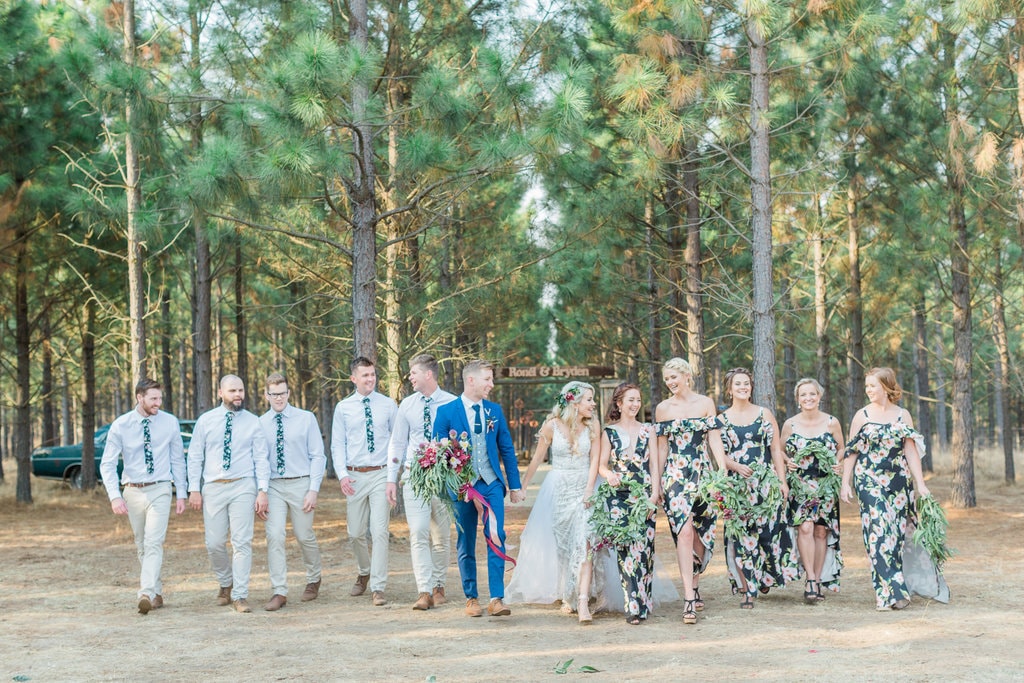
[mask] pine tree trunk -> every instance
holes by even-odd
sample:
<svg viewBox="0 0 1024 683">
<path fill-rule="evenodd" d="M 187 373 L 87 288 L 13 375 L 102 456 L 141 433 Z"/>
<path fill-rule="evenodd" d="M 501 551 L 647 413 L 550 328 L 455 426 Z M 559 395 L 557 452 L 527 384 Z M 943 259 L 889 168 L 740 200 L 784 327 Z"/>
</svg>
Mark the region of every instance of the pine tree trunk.
<svg viewBox="0 0 1024 683">
<path fill-rule="evenodd" d="M 174 411 L 174 386 L 172 372 L 172 361 L 171 340 L 173 333 L 171 317 L 171 294 L 165 278 L 162 288 L 160 310 L 161 324 L 160 341 L 161 383 L 163 390 L 163 404 L 166 411 Z"/>
<path fill-rule="evenodd" d="M 90 491 L 95 488 L 96 484 L 94 433 L 96 429 L 96 402 L 95 329 L 95 301 L 91 297 L 84 307 L 84 325 L 82 333 L 82 359 L 83 389 L 81 398 L 83 442 L 82 461 L 82 491 Z"/>
<path fill-rule="evenodd" d="M 400 397 L 402 388 L 402 371 L 401 362 L 403 354 L 402 331 L 403 324 L 401 307 L 398 294 L 400 286 L 402 245 L 396 241 L 407 228 L 400 216 L 394 214 L 387 222 L 387 239 L 389 243 L 385 251 L 384 317 L 385 339 L 385 356 L 384 379 L 385 393 L 392 397 Z M 388 164 L 389 174 L 387 192 L 383 195 L 387 210 L 393 210 L 403 203 L 406 197 L 400 185 L 398 143 L 399 126 L 405 123 L 397 118 L 404 107 L 403 94 L 400 86 L 401 80 L 396 78 L 391 80 L 388 87 L 387 120 L 393 122 L 388 128 Z M 393 13 L 389 18 L 392 23 L 398 22 Z"/>
<path fill-rule="evenodd" d="M 193 351 L 193 405 L 196 418 L 213 407 L 214 388 L 212 348 L 212 274 L 210 246 L 206 231 L 206 214 L 199 206 L 193 206 L 192 220 L 194 227 L 195 252 L 194 287 L 192 319 Z M 189 60 L 193 91 L 198 93 L 204 90 L 201 76 L 203 63 L 200 42 L 201 26 L 196 7 L 190 9 Z M 201 101 L 195 100 L 190 105 L 190 152 L 193 157 L 198 157 L 202 152 L 205 121 Z"/>
<path fill-rule="evenodd" d="M 656 406 L 662 399 L 661 363 L 662 365 L 659 314 L 660 307 L 658 303 L 657 267 L 655 253 L 655 234 L 653 202 L 649 197 L 645 204 L 645 245 L 647 256 L 647 336 L 648 358 L 648 377 L 651 406 Z M 672 281 L 672 291 L 678 290 L 678 282 Z M 676 326 L 671 325 L 672 333 L 674 338 Z M 674 309 L 671 314 L 674 319 L 678 309 Z"/>
<path fill-rule="evenodd" d="M 71 445 L 75 443 L 74 434 L 74 425 L 72 417 L 72 397 L 70 391 L 70 385 L 66 363 L 61 363 L 62 421 L 62 432 L 61 445 Z"/>
<path fill-rule="evenodd" d="M 706 367 L 704 358 L 705 334 L 701 292 L 703 287 L 701 229 L 702 224 L 699 191 L 699 168 L 697 160 L 698 152 L 695 145 L 688 141 L 684 145 L 684 163 L 683 178 L 684 198 L 686 205 L 686 244 L 684 257 L 686 266 L 686 289 L 687 339 L 688 361 L 692 370 L 693 390 L 702 394 L 707 390 Z"/>
<path fill-rule="evenodd" d="M 795 390 L 798 377 L 795 340 L 796 332 L 795 320 L 796 312 L 796 302 L 794 298 L 794 290 L 792 283 L 788 283 L 789 295 L 788 293 L 789 303 L 788 310 L 782 322 L 783 328 L 783 375 L 785 418 L 794 417 L 798 411 L 795 394 Z M 783 418 L 779 415 L 780 425 Z"/>
<path fill-rule="evenodd" d="M 53 355 L 51 341 L 52 332 L 48 313 L 44 311 L 40 319 L 41 345 L 43 354 L 40 391 L 42 403 L 41 420 L 41 446 L 55 446 L 58 442 L 58 432 L 57 417 L 54 403 L 55 397 L 53 370 Z"/>
<path fill-rule="evenodd" d="M 352 302 L 354 322 L 354 351 L 357 356 L 364 356 L 376 362 L 377 354 L 377 320 L 375 311 L 376 293 L 376 223 L 375 182 L 376 170 L 373 146 L 374 134 L 369 118 L 370 85 L 360 76 L 352 83 L 351 104 L 353 116 L 353 142 L 356 161 L 354 176 L 349 183 L 352 212 L 352 259 L 353 281 Z M 367 0 L 352 0 L 349 4 L 349 40 L 356 50 L 364 54 L 368 48 L 368 13 Z"/>
<path fill-rule="evenodd" d="M 1008 484 L 1015 484 L 1014 446 L 1013 431 L 1011 425 L 1009 400 L 1011 391 L 1009 379 L 1011 371 L 1011 363 L 1005 311 L 1004 292 L 1004 282 L 1000 255 L 997 250 L 994 261 L 993 335 L 997 350 L 995 385 L 998 433 L 998 442 L 1004 454 L 1004 481 Z"/>
<path fill-rule="evenodd" d="M 30 263 L 27 247 L 28 234 L 26 229 L 18 227 L 15 234 L 15 340 L 16 362 L 16 389 L 13 449 L 17 467 L 16 500 L 20 503 L 32 503 L 31 484 L 31 467 L 30 456 L 32 448 L 31 421 L 31 358 L 29 309 L 28 300 L 28 282 L 30 275 Z"/>
<path fill-rule="evenodd" d="M 817 364 L 816 375 L 818 380 L 824 389 L 821 405 L 821 409 L 832 414 L 840 402 L 833 403 L 831 397 L 832 388 L 831 381 L 831 365 L 830 342 L 828 334 L 828 325 L 826 279 L 823 243 L 823 235 L 819 232 L 813 238 L 814 295 L 815 315 L 816 357 Z M 843 423 L 849 422 L 844 419 Z"/>
<path fill-rule="evenodd" d="M 847 412 L 851 419 L 858 407 L 864 403 L 864 371 L 863 326 L 863 306 L 859 251 L 860 229 L 858 211 L 859 199 L 859 176 L 855 167 L 847 192 L 847 214 L 849 287 L 848 298 L 849 334 L 847 355 L 848 389 Z"/>
<path fill-rule="evenodd" d="M 243 250 L 240 231 L 236 230 L 234 280 L 234 299 L 236 338 L 236 374 L 241 378 L 247 390 L 248 402 L 249 407 L 255 407 L 259 401 L 255 398 L 259 395 L 256 384 L 250 384 L 248 356 L 247 327 L 244 299 L 245 286 Z"/>
<path fill-rule="evenodd" d="M 913 362 L 915 369 L 916 421 L 918 429 L 924 438 L 926 452 L 922 458 L 922 468 L 927 472 L 933 471 L 933 458 L 932 454 L 933 440 L 933 434 L 931 410 L 929 403 L 930 395 L 928 361 L 926 306 L 925 294 L 921 292 L 914 308 L 914 321 L 915 343 L 913 347 Z"/>
<path fill-rule="evenodd" d="M 750 47 L 751 91 L 750 116 L 751 192 L 752 232 L 753 328 L 753 402 L 774 411 L 776 407 L 775 374 L 775 308 L 773 290 L 772 236 L 772 211 L 770 151 L 769 86 L 768 49 L 766 40 L 756 23 L 752 20 L 745 25 Z"/>
<path fill-rule="evenodd" d="M 131 368 L 133 386 L 147 375 L 145 315 L 146 311 L 145 297 L 143 241 L 140 233 L 141 189 L 137 135 L 139 117 L 134 93 L 125 93 L 125 157 L 124 176 L 126 200 L 127 263 L 128 267 Z M 136 69 L 137 45 L 134 0 L 123 0 L 123 59 L 129 69 Z"/>
<path fill-rule="evenodd" d="M 936 322 L 933 346 L 935 358 L 934 368 L 936 385 L 936 434 L 939 439 L 935 449 L 945 453 L 949 451 L 948 398 L 947 382 L 945 372 L 945 346 L 943 342 L 940 325 Z"/>
<path fill-rule="evenodd" d="M 974 409 L 971 389 L 973 354 L 970 258 L 969 250 L 970 244 L 964 206 L 964 181 L 957 169 L 960 164 L 954 162 L 966 152 L 958 148 L 960 144 L 949 130 L 951 159 L 946 163 L 947 189 L 950 203 L 948 217 L 951 234 L 950 247 L 951 290 L 953 309 L 953 340 L 954 344 L 952 402 L 952 441 L 953 481 L 951 495 L 952 504 L 959 508 L 976 507 L 974 472 Z M 960 87 L 957 76 L 957 37 L 940 25 L 940 38 L 942 45 L 942 67 L 947 80 L 943 93 L 946 121 L 951 122 L 959 118 Z"/>
</svg>

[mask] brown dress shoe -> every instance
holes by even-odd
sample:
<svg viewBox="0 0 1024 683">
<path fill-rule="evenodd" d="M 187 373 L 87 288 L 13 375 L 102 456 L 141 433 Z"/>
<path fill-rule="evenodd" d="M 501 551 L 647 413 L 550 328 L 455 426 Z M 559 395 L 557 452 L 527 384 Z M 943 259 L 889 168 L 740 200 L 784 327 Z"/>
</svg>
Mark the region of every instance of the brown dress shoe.
<svg viewBox="0 0 1024 683">
<path fill-rule="evenodd" d="M 512 613 L 509 608 L 505 606 L 501 598 L 495 598 L 489 602 L 487 610 L 490 616 L 508 616 Z"/>
<path fill-rule="evenodd" d="M 482 611 L 477 598 L 468 598 L 465 609 L 465 614 L 470 617 L 478 617 L 482 616 Z"/>
<path fill-rule="evenodd" d="M 158 594 L 152 600 L 152 609 L 158 609 L 164 607 L 164 602 L 162 596 Z"/>
<path fill-rule="evenodd" d="M 430 593 L 424 592 L 420 592 L 417 600 L 412 607 L 413 610 L 421 611 L 425 611 L 435 606 Z"/>
<path fill-rule="evenodd" d="M 286 605 L 287 599 L 285 595 L 275 594 L 272 597 L 264 606 L 264 611 L 276 611 Z"/>
<path fill-rule="evenodd" d="M 387 604 L 383 591 L 372 591 L 372 604 L 375 606 L 383 606 Z"/>
<path fill-rule="evenodd" d="M 251 613 L 251 609 L 248 604 L 246 598 L 241 598 L 234 601 L 233 605 L 235 610 L 240 613 Z"/>
<path fill-rule="evenodd" d="M 225 587 L 220 587 L 217 599 L 217 604 L 221 606 L 226 606 L 231 604 L 231 595 L 232 585 L 229 585 Z"/>
<path fill-rule="evenodd" d="M 369 575 L 367 574 L 358 576 L 350 592 L 350 596 L 360 596 L 365 592 L 368 585 Z"/>
<path fill-rule="evenodd" d="M 138 612 L 143 615 L 146 615 L 152 608 L 152 603 L 149 597 L 144 595 L 138 600 Z"/>
<path fill-rule="evenodd" d="M 445 588 L 442 586 L 437 586 L 433 589 L 432 600 L 434 606 L 439 606 L 445 604 L 447 601 L 445 594 Z"/>
<path fill-rule="evenodd" d="M 305 588 L 301 597 L 301 601 L 305 602 L 314 600 L 318 597 L 319 589 L 321 585 L 321 580 L 314 583 L 308 583 Z"/>
</svg>

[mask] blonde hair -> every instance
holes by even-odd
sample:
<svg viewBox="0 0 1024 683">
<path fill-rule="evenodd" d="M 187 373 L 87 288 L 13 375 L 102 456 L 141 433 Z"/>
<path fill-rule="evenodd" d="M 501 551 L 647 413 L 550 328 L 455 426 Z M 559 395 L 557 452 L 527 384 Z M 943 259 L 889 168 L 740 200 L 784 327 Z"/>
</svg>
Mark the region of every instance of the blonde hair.
<svg viewBox="0 0 1024 683">
<path fill-rule="evenodd" d="M 899 401 L 902 397 L 903 391 L 897 380 L 895 372 L 889 367 L 876 367 L 870 369 L 865 376 L 874 376 L 885 391 L 889 401 L 895 403 Z"/>
<path fill-rule="evenodd" d="M 824 388 L 816 379 L 807 377 L 801 379 L 796 383 L 794 391 L 794 397 L 799 399 L 799 394 L 800 388 L 804 385 L 810 384 L 816 387 L 820 398 L 824 396 Z"/>
<path fill-rule="evenodd" d="M 673 370 L 686 375 L 692 375 L 692 366 L 684 359 L 677 357 L 673 357 L 664 363 L 661 370 Z"/>
<path fill-rule="evenodd" d="M 576 455 L 576 446 L 577 430 L 580 425 L 585 426 L 593 435 L 597 428 L 597 423 L 593 420 L 593 416 L 581 418 L 579 414 L 579 402 L 587 391 L 595 395 L 594 387 L 587 383 L 579 381 L 572 381 L 563 386 L 547 419 L 548 421 L 556 419 L 561 420 L 568 429 L 571 443 L 569 445 L 572 453 Z"/>
</svg>

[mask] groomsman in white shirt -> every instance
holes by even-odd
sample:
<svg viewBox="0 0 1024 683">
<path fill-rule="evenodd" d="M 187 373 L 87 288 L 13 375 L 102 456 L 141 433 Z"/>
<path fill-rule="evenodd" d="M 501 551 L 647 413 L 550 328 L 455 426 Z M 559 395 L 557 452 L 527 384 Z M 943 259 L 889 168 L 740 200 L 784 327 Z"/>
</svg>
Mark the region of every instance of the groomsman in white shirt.
<svg viewBox="0 0 1024 683">
<path fill-rule="evenodd" d="M 265 523 L 268 555 L 268 567 L 273 593 L 271 598 L 264 606 L 265 611 L 277 611 L 287 603 L 286 522 L 290 516 L 294 536 L 299 544 L 306 572 L 307 583 L 301 598 L 304 602 L 316 599 L 321 585 L 321 554 L 313 528 L 314 512 L 325 470 L 326 460 L 321 432 L 315 416 L 312 412 L 297 408 L 289 403 L 289 389 L 285 375 L 275 372 L 268 376 L 266 382 L 266 397 L 272 408 L 259 418 L 268 447 L 270 476 L 269 489 L 269 506 Z"/>
<path fill-rule="evenodd" d="M 390 508 L 386 497 L 388 444 L 398 406 L 394 400 L 375 391 L 377 379 L 374 363 L 361 355 L 352 361 L 350 380 L 355 387 L 355 392 L 338 403 L 334 412 L 331 452 L 341 491 L 347 498 L 347 520 L 349 536 L 359 573 L 349 595 L 362 595 L 369 585 L 374 606 L 386 605 L 385 591 L 387 578 Z M 372 540 L 373 550 L 371 559 L 366 538 L 368 528 Z"/>
<path fill-rule="evenodd" d="M 433 420 L 439 407 L 455 400 L 455 396 L 439 388 L 437 378 L 439 368 L 437 360 L 432 355 L 422 354 L 411 359 L 409 377 L 414 393 L 404 399 L 399 406 L 389 450 L 387 496 L 392 507 L 397 504 L 397 484 L 401 475 L 404 482 L 402 492 L 410 536 L 410 546 L 414 576 L 417 584 L 418 598 L 411 609 L 422 611 L 446 603 L 445 588 L 451 550 L 451 517 L 447 505 L 436 497 L 426 502 L 416 496 L 405 477 L 419 445 L 431 440 Z"/>
<path fill-rule="evenodd" d="M 162 386 L 152 379 L 142 379 L 135 389 L 137 404 L 133 410 L 117 418 L 109 428 L 100 466 L 102 479 L 110 500 L 113 513 L 119 515 L 126 514 L 133 530 L 141 572 L 138 596 L 138 611 L 145 616 L 150 610 L 163 606 L 161 575 L 163 548 L 171 505 L 173 480 L 177 498 L 175 508 L 177 515 L 185 512 L 186 470 L 179 422 L 175 416 L 160 410 L 162 403 Z M 117 471 L 118 455 L 123 458 L 123 468 L 119 483 Z M 123 495 L 118 483 L 124 486 Z"/>
<path fill-rule="evenodd" d="M 212 567 L 220 586 L 217 601 L 219 605 L 233 604 L 236 611 L 244 613 L 252 612 L 247 602 L 251 568 L 254 512 L 262 517 L 267 512 L 268 502 L 269 459 L 263 430 L 258 417 L 244 408 L 245 391 L 243 381 L 235 375 L 226 375 L 220 381 L 219 394 L 223 404 L 202 414 L 196 422 L 188 453 L 189 506 L 204 513 L 205 541 Z M 229 533 L 233 551 L 231 558 L 226 552 Z"/>
</svg>

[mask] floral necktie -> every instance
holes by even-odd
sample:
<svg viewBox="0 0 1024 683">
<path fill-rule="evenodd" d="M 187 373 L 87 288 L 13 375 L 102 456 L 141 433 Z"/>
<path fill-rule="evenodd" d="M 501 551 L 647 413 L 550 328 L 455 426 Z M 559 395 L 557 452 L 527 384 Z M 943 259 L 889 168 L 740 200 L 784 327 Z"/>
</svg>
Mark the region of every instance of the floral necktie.
<svg viewBox="0 0 1024 683">
<path fill-rule="evenodd" d="M 474 404 L 473 409 L 475 414 L 474 425 L 474 433 L 479 434 L 483 433 L 483 427 L 481 417 L 481 408 L 479 404 Z"/>
<path fill-rule="evenodd" d="M 423 420 L 423 438 L 429 440 L 431 437 L 431 423 L 430 406 L 432 399 L 429 397 L 424 397 Z"/>
<path fill-rule="evenodd" d="M 232 411 L 226 411 L 222 465 L 224 471 L 229 470 L 231 465 L 231 455 L 232 427 L 233 415 Z"/>
<path fill-rule="evenodd" d="M 144 456 L 147 474 L 154 474 L 154 463 L 152 447 L 152 441 L 150 427 L 150 420 L 148 417 L 141 420 L 143 431 L 143 438 Z"/>
<path fill-rule="evenodd" d="M 284 440 L 283 417 L 283 413 L 279 412 L 275 415 L 276 427 L 276 467 L 278 474 L 283 476 L 285 473 L 285 459 Z"/>
<path fill-rule="evenodd" d="M 373 419 L 370 404 L 370 399 L 368 395 L 362 399 L 364 410 L 366 429 L 366 438 L 368 453 L 375 453 L 374 438 Z"/>
</svg>

